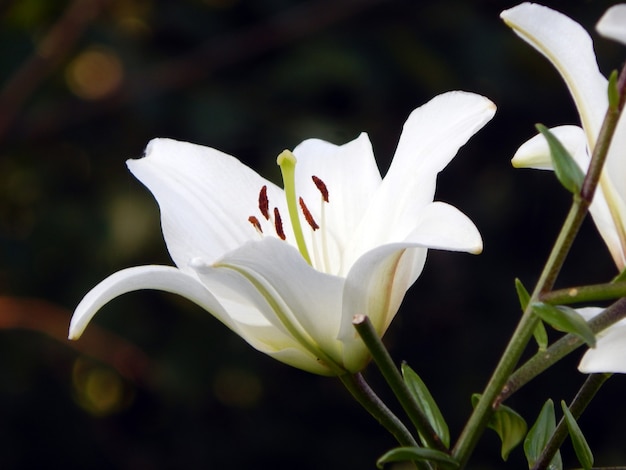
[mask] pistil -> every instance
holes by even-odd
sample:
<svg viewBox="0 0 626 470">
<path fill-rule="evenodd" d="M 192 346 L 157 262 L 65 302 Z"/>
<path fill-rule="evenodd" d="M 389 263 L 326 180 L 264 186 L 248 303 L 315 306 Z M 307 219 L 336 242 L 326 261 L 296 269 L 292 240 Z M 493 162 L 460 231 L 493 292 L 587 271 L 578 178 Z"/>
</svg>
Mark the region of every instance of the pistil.
<svg viewBox="0 0 626 470">
<path fill-rule="evenodd" d="M 297 246 L 303 258 L 311 265 L 311 261 L 303 234 L 298 211 L 298 200 L 296 195 L 295 180 L 295 171 L 296 159 L 292 152 L 285 150 L 277 157 L 277 163 L 280 167 L 282 175 L 288 211 Z"/>
</svg>

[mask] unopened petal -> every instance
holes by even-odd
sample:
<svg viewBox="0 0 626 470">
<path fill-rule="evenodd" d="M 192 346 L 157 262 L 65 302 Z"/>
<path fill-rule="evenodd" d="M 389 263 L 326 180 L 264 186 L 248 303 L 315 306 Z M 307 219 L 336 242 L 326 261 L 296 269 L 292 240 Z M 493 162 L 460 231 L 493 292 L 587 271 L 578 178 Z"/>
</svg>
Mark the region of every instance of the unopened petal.
<svg viewBox="0 0 626 470">
<path fill-rule="evenodd" d="M 154 139 L 147 146 L 144 157 L 136 160 L 129 160 L 127 164 L 132 173 L 152 192 L 160 207 L 163 232 L 171 257 L 179 268 L 185 270 L 190 259 L 200 257 L 211 262 L 249 240 L 258 239 L 259 235 L 254 226 L 248 220 L 250 216 L 256 216 L 260 223 L 266 223 L 259 210 L 259 193 L 262 186 L 266 186 L 271 207 L 278 206 L 285 214 L 283 193 L 281 189 L 266 180 L 234 158 L 215 149 L 194 144 L 167 139 Z M 269 223 L 269 235 L 275 232 Z"/>
<path fill-rule="evenodd" d="M 575 101 L 590 147 L 594 147 L 608 104 L 607 91 L 607 82 L 598 69 L 591 38 L 583 27 L 563 14 L 541 5 L 530 3 L 524 3 L 501 13 L 501 18 L 514 32 L 540 52 L 555 66 L 565 81 Z"/>
<path fill-rule="evenodd" d="M 602 35 L 626 45 L 626 4 L 618 4 L 620 5 L 615 5 L 608 9 L 599 21 L 596 27 L 597 31 Z"/>
</svg>

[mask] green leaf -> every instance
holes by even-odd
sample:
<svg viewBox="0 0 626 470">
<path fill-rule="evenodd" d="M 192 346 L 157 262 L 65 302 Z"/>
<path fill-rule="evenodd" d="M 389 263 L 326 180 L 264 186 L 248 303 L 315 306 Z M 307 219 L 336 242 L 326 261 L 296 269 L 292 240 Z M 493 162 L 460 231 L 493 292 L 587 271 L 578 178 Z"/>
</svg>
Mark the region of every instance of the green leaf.
<svg viewBox="0 0 626 470">
<path fill-rule="evenodd" d="M 533 335 L 538 345 L 540 351 L 544 351 L 547 349 L 548 341 L 547 333 L 543 324 L 543 322 L 539 321 L 533 332 Z M 530 295 L 526 289 L 518 278 L 515 278 L 515 284 L 516 290 L 522 311 L 526 309 L 530 300 Z"/>
<path fill-rule="evenodd" d="M 530 300 L 530 295 L 522 283 L 520 279 L 516 278 L 515 281 L 515 286 L 516 290 L 522 311 L 526 309 Z"/>
<path fill-rule="evenodd" d="M 459 468 L 459 463 L 449 455 L 438 450 L 418 447 L 398 447 L 387 452 L 377 460 L 377 468 L 382 469 L 386 463 L 405 461 L 424 461 L 437 463 L 443 468 L 452 470 Z"/>
<path fill-rule="evenodd" d="M 432 396 L 424 383 L 418 375 L 408 364 L 402 363 L 401 369 L 404 381 L 412 395 L 416 400 L 428 419 L 431 425 L 445 446 L 449 448 L 450 442 L 449 430 L 441 412 Z"/>
<path fill-rule="evenodd" d="M 550 149 L 551 157 L 556 176 L 561 183 L 567 190 L 576 195 L 580 193 L 584 178 L 584 173 L 577 164 L 569 153 L 557 138 L 543 125 L 537 123 L 536 128 L 546 139 Z"/>
<path fill-rule="evenodd" d="M 619 107 L 620 101 L 620 95 L 617 82 L 618 78 L 618 74 L 617 70 L 613 70 L 609 76 L 608 85 L 608 94 L 609 108 L 616 111 Z"/>
<path fill-rule="evenodd" d="M 564 306 L 555 306 L 539 302 L 532 304 L 533 312 L 546 322 L 558 330 L 574 334 L 584 341 L 589 346 L 593 348 L 596 344 L 596 339 L 594 334 L 583 317 L 572 308 Z"/>
<path fill-rule="evenodd" d="M 501 440 L 501 458 L 506 461 L 510 452 L 522 442 L 527 431 L 527 425 L 524 419 L 516 412 L 512 409 L 504 405 L 500 405 L 493 413 L 488 423 L 488 427 L 492 429 L 497 433 Z M 479 394 L 472 394 L 472 405 L 475 407 L 481 395 Z"/>
<path fill-rule="evenodd" d="M 556 422 L 554 410 L 554 404 L 550 398 L 544 405 L 536 421 L 528 433 L 524 442 L 524 451 L 529 464 L 529 469 L 534 466 L 548 442 L 556 427 Z M 557 451 L 548 468 L 550 470 L 562 470 L 562 462 L 560 452 Z"/>
<path fill-rule="evenodd" d="M 590 448 L 577 422 L 564 401 L 561 401 L 561 405 L 563 410 L 565 419 L 572 442 L 578 460 L 585 470 L 589 470 L 593 466 L 594 458 Z"/>
</svg>

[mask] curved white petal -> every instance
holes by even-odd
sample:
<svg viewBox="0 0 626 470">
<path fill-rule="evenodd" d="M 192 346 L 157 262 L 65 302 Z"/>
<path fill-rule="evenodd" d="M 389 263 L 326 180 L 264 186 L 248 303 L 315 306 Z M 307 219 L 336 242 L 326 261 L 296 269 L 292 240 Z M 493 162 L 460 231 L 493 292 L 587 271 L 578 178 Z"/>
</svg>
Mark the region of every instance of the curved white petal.
<svg viewBox="0 0 626 470">
<path fill-rule="evenodd" d="M 626 4 L 618 4 L 620 5 L 615 5 L 608 9 L 597 24 L 596 29 L 602 35 L 626 45 Z"/>
<path fill-rule="evenodd" d="M 341 371 L 340 346 L 336 339 L 341 315 L 342 294 L 344 279 L 319 272 L 308 265 L 294 247 L 270 237 L 258 242 L 251 242 L 230 253 L 213 265 L 195 266 L 199 277 L 210 289 L 214 289 L 217 283 L 233 285 L 242 302 L 251 306 L 263 315 L 269 323 L 291 337 L 299 344 L 301 349 L 309 351 L 313 356 L 319 359 L 321 365 L 337 373 Z M 226 283 L 221 279 L 226 275 L 233 277 Z"/>
<path fill-rule="evenodd" d="M 194 257 L 200 257 L 211 262 L 247 241 L 260 238 L 255 228 L 247 219 L 251 216 L 256 216 L 260 222 L 266 224 L 266 233 L 273 234 L 273 229 L 260 214 L 258 206 L 259 191 L 263 185 L 267 185 L 270 208 L 277 206 L 285 214 L 283 191 L 241 163 L 235 158 L 211 148 L 169 139 L 154 139 L 148 145 L 143 158 L 127 161 L 128 168 L 153 194 L 160 206 L 163 232 L 171 257 L 178 267 L 185 270 L 190 259 Z M 290 237 L 289 230 L 285 230 Z"/>
<path fill-rule="evenodd" d="M 76 308 L 71 320 L 69 334 L 69 339 L 76 339 L 80 337 L 87 325 L 96 313 L 108 302 L 126 293 L 144 289 L 153 289 L 178 294 L 188 299 L 209 311 L 228 326 L 233 327 L 228 316 L 214 296 L 194 277 L 174 267 L 149 265 L 129 268 L 119 271 L 106 278 L 92 289 L 82 300 Z"/>
<path fill-rule="evenodd" d="M 328 368 L 322 366 L 310 352 L 305 350 L 291 337 L 268 322 L 237 290 L 236 280 L 228 279 L 227 274 L 221 277 L 220 282 L 213 282 L 208 286 L 193 276 L 173 267 L 165 266 L 141 266 L 121 270 L 108 277 L 91 290 L 78 305 L 71 320 L 69 338 L 76 339 L 80 337 L 90 320 L 106 303 L 123 294 L 142 289 L 153 289 L 181 295 L 205 309 L 249 343 L 254 348 L 292 366 L 318 374 L 331 375 Z M 212 293 L 207 287 L 214 288 Z"/>
<path fill-rule="evenodd" d="M 380 337 L 384 334 L 397 312 L 408 288 L 413 284 L 423 269 L 428 250 L 405 243 L 398 243 L 379 247 L 367 253 L 356 262 L 348 274 L 345 284 L 343 299 L 343 310 L 338 338 L 343 344 L 343 360 L 347 369 L 351 371 L 361 370 L 369 359 L 369 353 L 351 323 L 355 314 L 367 315 Z"/>
<path fill-rule="evenodd" d="M 485 97 L 470 93 L 457 91 L 441 94 L 411 113 L 405 124 L 393 161 L 357 231 L 344 261 L 344 272 L 362 254 L 377 246 L 393 242 L 402 242 L 414 229 L 420 217 L 420 211 L 433 200 L 437 174 L 444 168 L 468 139 L 491 119 L 495 112 L 495 105 Z"/>
<path fill-rule="evenodd" d="M 452 251 L 462 251 L 477 254 L 481 253 L 483 248 L 482 239 L 478 230 L 472 221 L 464 214 L 456 208 L 443 202 L 435 201 L 422 209 L 418 223 L 411 234 L 404 241 L 428 248 Z"/>
<path fill-rule="evenodd" d="M 529 3 L 524 3 L 501 13 L 501 18 L 514 32 L 540 52 L 555 66 L 565 81 L 573 97 L 581 117 L 582 125 L 591 148 L 594 147 L 608 103 L 607 92 L 607 82 L 598 69 L 592 41 L 587 32 L 577 23 L 566 16 L 545 6 Z"/>
<path fill-rule="evenodd" d="M 596 347 L 587 351 L 581 360 L 578 367 L 579 371 L 585 373 L 626 373 L 626 320 L 621 320 L 600 334 L 597 338 Z"/>
<path fill-rule="evenodd" d="M 542 134 L 538 134 L 520 146 L 511 161 L 512 165 L 517 168 L 553 169 L 549 147 L 545 138 Z M 567 125 L 553 128 L 550 130 L 577 162 L 583 171 L 587 170 L 590 159 L 587 150 L 587 143 L 584 131 L 578 126 Z"/>
</svg>

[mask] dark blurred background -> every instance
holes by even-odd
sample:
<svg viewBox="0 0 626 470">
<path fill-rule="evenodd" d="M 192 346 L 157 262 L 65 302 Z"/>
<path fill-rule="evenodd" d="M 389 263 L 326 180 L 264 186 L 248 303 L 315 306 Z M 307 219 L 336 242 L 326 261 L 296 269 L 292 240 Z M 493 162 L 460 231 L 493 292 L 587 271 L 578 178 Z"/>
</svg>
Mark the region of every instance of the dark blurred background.
<svg viewBox="0 0 626 470">
<path fill-rule="evenodd" d="M 275 155 L 311 136 L 342 144 L 368 131 L 382 172 L 388 167 L 404 120 L 414 108 L 445 90 L 462 89 L 486 95 L 498 105 L 498 113 L 440 176 L 437 198 L 455 204 L 475 221 L 485 239 L 482 256 L 431 251 L 424 273 L 409 294 L 385 339 L 396 361 L 405 360 L 424 378 L 448 420 L 454 440 L 471 410 L 470 394 L 483 388 L 520 315 L 513 282 L 517 276 L 531 289 L 567 210 L 569 198 L 551 174 L 511 168 L 509 160 L 519 145 L 533 134 L 535 122 L 554 125 L 579 121 L 568 92 L 552 66 L 501 23 L 498 13 L 516 1 L 409 0 L 271 0 L 260 2 L 236 0 L 1 0 L 0 5 L 0 289 L 0 468 L 88 468 L 92 469 L 247 468 L 302 469 L 375 468 L 375 460 L 395 443 L 349 396 L 338 380 L 314 376 L 288 367 L 257 353 L 203 310 L 175 296 L 152 292 L 128 294 L 105 307 L 79 343 L 65 341 L 70 312 L 90 288 L 113 271 L 138 264 L 171 264 L 160 233 L 158 209 L 149 192 L 126 171 L 125 159 L 140 156 L 148 140 L 159 135 L 208 145 L 236 156 L 263 174 L 278 181 Z M 618 375 L 608 382 L 581 421 L 599 465 L 626 464 L 623 398 L 626 380 Z M 574 370 L 581 353 L 577 353 L 506 402 L 532 422 L 546 398 L 570 400 L 585 377 Z M 590 221 L 585 224 L 558 286 L 609 280 L 616 269 Z M 547 1 L 591 30 L 611 1 Z M 488 430 L 479 445 L 472 468 L 502 468 L 497 437 Z M 593 34 L 603 73 L 621 66 L 626 50 Z M 373 366 L 365 374 L 377 391 L 398 409 Z M 509 458 L 510 468 L 525 468 L 521 448 Z M 563 447 L 566 466 L 577 466 L 569 443 Z"/>
</svg>

